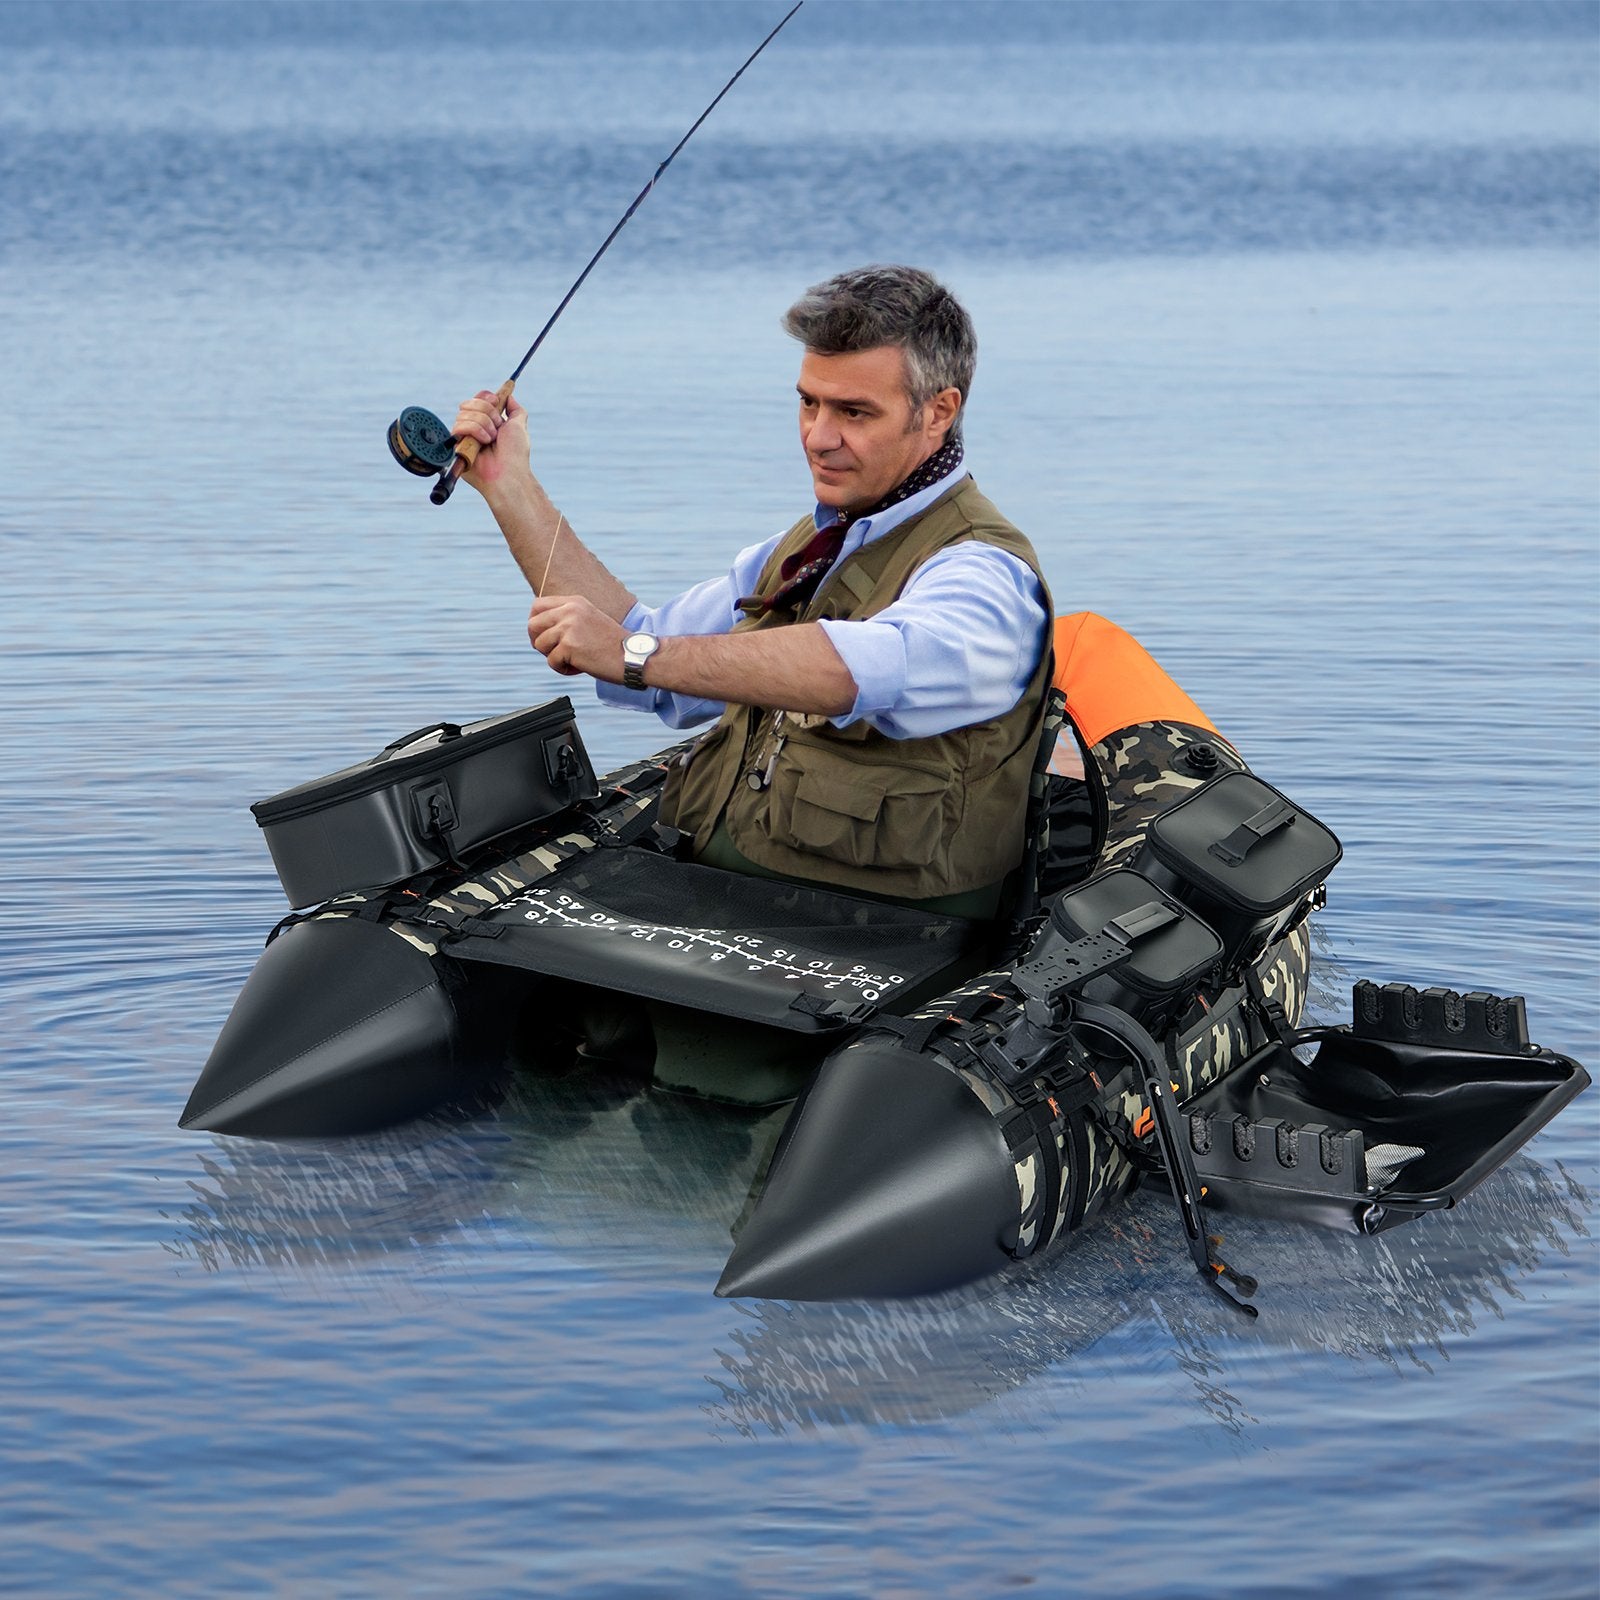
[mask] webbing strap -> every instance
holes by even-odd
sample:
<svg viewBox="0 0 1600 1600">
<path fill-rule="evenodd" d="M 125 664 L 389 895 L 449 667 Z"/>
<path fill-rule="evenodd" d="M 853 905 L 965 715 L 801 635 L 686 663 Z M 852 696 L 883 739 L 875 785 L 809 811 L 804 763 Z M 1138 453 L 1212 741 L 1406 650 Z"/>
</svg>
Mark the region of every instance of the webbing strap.
<svg viewBox="0 0 1600 1600">
<path fill-rule="evenodd" d="M 1070 1171 L 1071 1194 L 1067 1210 L 1065 1229 L 1070 1232 L 1078 1228 L 1082 1223 L 1088 1195 L 1090 1158 L 1087 1119 L 1083 1109 L 1078 1109 L 1066 1117 L 1066 1129 L 1072 1144 Z"/>
<path fill-rule="evenodd" d="M 1062 690 L 1052 685 L 1047 687 L 1041 733 L 1030 774 L 1025 826 L 1024 854 L 1019 870 L 1018 896 L 1011 918 L 1012 935 L 1019 938 L 1038 914 L 1043 885 L 1043 873 L 1049 845 L 1049 764 L 1065 721 L 1066 697 Z"/>
<path fill-rule="evenodd" d="M 1056 1119 L 1047 1102 L 1041 1100 L 1020 1105 L 1002 1128 L 1014 1160 L 1031 1146 L 1037 1151 L 1042 1170 L 1038 1191 L 1041 1197 L 1041 1209 L 1048 1208 L 1048 1219 L 1042 1215 L 1031 1245 L 1010 1252 L 1015 1259 L 1026 1259 L 1050 1242 L 1059 1230 L 1063 1168 L 1055 1131 Z"/>
<path fill-rule="evenodd" d="M 604 848 L 620 848 L 632 845 L 652 829 L 656 821 L 656 809 L 652 807 L 643 807 L 620 825 L 615 825 L 604 819 L 600 819 L 600 830 L 597 835 L 597 843 Z"/>
<path fill-rule="evenodd" d="M 1246 988 L 1262 1018 L 1269 1043 L 1281 1043 L 1292 1031 L 1286 1010 L 1277 998 L 1267 994 L 1263 980 L 1256 964 L 1252 962 L 1245 967 L 1244 976 Z"/>
<path fill-rule="evenodd" d="M 906 1048 L 917 1053 L 925 1052 L 937 1033 L 947 1028 L 972 1022 L 987 1009 L 1005 998 L 992 991 L 982 990 L 959 997 L 952 1005 L 941 1011 L 915 1014 L 909 1017 L 881 1014 L 875 1017 L 872 1026 L 896 1035 Z"/>
</svg>

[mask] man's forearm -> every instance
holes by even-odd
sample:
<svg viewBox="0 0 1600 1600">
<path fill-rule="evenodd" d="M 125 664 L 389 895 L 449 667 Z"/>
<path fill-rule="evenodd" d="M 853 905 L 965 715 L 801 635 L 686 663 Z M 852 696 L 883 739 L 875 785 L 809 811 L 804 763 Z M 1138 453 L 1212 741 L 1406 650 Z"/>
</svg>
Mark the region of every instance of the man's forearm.
<svg viewBox="0 0 1600 1600">
<path fill-rule="evenodd" d="M 485 494 L 512 554 L 535 595 L 580 595 L 618 623 L 635 603 L 635 597 L 582 542 L 534 477 L 529 474 Z"/>
<path fill-rule="evenodd" d="M 852 710 L 858 694 L 857 684 L 823 629 L 815 624 L 804 624 L 746 633 L 666 637 L 644 668 L 646 685 L 687 695 L 796 712 L 836 716 Z"/>
</svg>

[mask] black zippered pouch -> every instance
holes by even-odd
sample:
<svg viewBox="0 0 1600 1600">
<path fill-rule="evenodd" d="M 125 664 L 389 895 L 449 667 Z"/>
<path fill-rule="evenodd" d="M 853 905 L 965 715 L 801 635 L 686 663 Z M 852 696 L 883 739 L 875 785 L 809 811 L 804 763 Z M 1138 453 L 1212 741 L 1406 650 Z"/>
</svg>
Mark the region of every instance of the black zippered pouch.
<svg viewBox="0 0 1600 1600">
<path fill-rule="evenodd" d="M 279 793 L 252 806 L 291 906 L 309 906 L 348 891 L 391 886 L 426 870 L 456 862 L 477 847 L 596 795 L 599 789 L 567 696 L 543 704 L 465 725 L 437 722 L 399 738 L 370 760 Z"/>
<path fill-rule="evenodd" d="M 1225 966 L 1232 968 L 1257 956 L 1308 894 L 1324 881 L 1342 857 L 1342 847 L 1333 833 L 1303 808 L 1252 774 L 1232 771 L 1209 782 L 1156 818 L 1133 865 L 1206 921 L 1220 935 L 1226 950 Z"/>
<path fill-rule="evenodd" d="M 1214 973 L 1223 953 L 1221 940 L 1204 922 L 1138 872 L 1116 868 L 1055 899 L 1047 929 L 1037 941 L 1028 959 L 1035 960 L 1079 940 L 1112 929 L 1116 919 L 1144 908 L 1159 908 L 1172 914 L 1164 927 L 1131 943 L 1129 958 L 1113 971 L 1091 979 L 1082 989 L 1084 998 L 1122 1010 L 1149 1028 L 1159 1029 L 1177 1006 L 1184 1003 Z"/>
</svg>

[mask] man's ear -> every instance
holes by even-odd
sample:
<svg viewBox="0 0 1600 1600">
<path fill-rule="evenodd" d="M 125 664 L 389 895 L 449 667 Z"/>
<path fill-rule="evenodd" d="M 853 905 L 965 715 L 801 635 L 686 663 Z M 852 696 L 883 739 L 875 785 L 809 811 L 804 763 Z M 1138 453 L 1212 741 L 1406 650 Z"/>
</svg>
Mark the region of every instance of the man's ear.
<svg viewBox="0 0 1600 1600">
<path fill-rule="evenodd" d="M 960 409 L 962 401 L 961 391 L 953 386 L 938 392 L 929 402 L 926 416 L 932 431 L 946 435 Z"/>
</svg>

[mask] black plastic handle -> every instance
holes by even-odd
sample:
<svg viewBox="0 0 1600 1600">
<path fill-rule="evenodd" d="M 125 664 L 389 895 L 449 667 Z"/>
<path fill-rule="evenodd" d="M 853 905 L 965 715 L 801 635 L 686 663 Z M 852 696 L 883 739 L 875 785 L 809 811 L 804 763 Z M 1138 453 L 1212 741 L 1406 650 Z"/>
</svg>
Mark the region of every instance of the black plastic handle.
<svg viewBox="0 0 1600 1600">
<path fill-rule="evenodd" d="M 438 732 L 441 736 L 440 742 L 460 737 L 462 730 L 460 726 L 449 722 L 441 721 L 417 729 L 387 744 L 380 754 L 387 754 L 397 751 L 430 733 Z"/>
<path fill-rule="evenodd" d="M 1241 822 L 1228 837 L 1209 846 L 1209 853 L 1230 865 L 1236 866 L 1242 863 L 1253 848 L 1274 832 L 1295 822 L 1298 814 L 1287 800 L 1275 798 L 1253 815 Z"/>
</svg>

